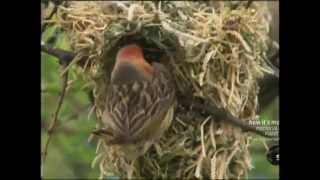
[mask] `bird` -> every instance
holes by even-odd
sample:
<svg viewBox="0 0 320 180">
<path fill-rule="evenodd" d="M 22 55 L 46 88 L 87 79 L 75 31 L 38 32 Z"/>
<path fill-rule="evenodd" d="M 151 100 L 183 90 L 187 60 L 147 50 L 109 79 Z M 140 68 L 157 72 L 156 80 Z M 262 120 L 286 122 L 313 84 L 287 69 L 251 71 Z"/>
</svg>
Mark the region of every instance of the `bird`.
<svg viewBox="0 0 320 180">
<path fill-rule="evenodd" d="M 122 47 L 117 53 L 114 66 L 111 73 L 110 84 L 107 91 L 105 107 L 102 117 L 102 121 L 103 127 L 94 133 L 104 137 L 106 144 L 117 148 L 118 154 L 132 160 L 136 159 L 146 153 L 153 143 L 160 139 L 163 134 L 169 127 L 173 119 L 175 106 L 176 106 L 175 85 L 171 75 L 167 68 L 160 63 L 155 62 L 149 63 L 145 58 L 141 47 L 136 44 L 129 44 Z"/>
</svg>

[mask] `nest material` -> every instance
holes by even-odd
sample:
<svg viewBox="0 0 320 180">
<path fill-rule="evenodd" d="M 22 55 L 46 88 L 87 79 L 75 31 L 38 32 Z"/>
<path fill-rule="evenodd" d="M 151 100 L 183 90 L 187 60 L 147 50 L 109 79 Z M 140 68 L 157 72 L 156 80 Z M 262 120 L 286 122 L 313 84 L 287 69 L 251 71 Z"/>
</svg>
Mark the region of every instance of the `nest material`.
<svg viewBox="0 0 320 180">
<path fill-rule="evenodd" d="M 148 60 L 159 61 L 170 69 L 175 80 L 178 93 L 192 97 L 197 96 L 224 108 L 237 117 L 244 119 L 257 118 L 256 114 L 258 86 L 257 81 L 266 73 L 273 73 L 266 63 L 267 55 L 271 42 L 268 36 L 269 31 L 270 15 L 265 3 L 255 3 L 248 9 L 240 5 L 234 9 L 234 3 L 226 2 L 158 2 L 145 1 L 141 2 L 73 2 L 64 7 L 60 7 L 58 13 L 58 22 L 67 33 L 74 51 L 78 54 L 71 64 L 80 63 L 84 71 L 94 82 L 95 110 L 99 120 L 104 109 L 106 88 L 109 83 L 110 72 L 113 66 L 115 54 L 121 45 L 133 42 L 143 45 Z M 97 146 L 97 156 L 92 164 L 100 163 L 101 178 L 108 176 L 135 177 L 154 177 L 213 178 L 244 178 L 251 167 L 251 163 L 248 148 L 250 144 L 250 136 L 239 129 L 221 122 L 216 122 L 211 116 L 205 117 L 196 112 L 185 112 L 181 109 L 177 112 L 169 129 L 164 135 L 161 140 L 152 146 L 145 156 L 141 157 L 136 164 L 129 164 L 123 158 L 115 156 L 113 147 L 105 145 L 100 139 Z M 96 124 L 100 127 L 101 121 Z"/>
</svg>

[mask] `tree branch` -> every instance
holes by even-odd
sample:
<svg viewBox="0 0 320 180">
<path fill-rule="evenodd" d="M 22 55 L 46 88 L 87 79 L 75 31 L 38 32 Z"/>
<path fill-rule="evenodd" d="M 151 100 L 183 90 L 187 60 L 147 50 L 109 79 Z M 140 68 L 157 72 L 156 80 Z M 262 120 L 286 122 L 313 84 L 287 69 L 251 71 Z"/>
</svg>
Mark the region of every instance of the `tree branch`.
<svg viewBox="0 0 320 180">
<path fill-rule="evenodd" d="M 275 98 L 278 97 L 279 91 L 279 51 L 277 51 L 270 59 L 270 61 L 271 65 L 275 72 L 275 75 L 266 75 L 259 83 L 260 90 L 258 98 L 259 102 L 259 107 L 258 111 L 259 113 L 274 101 Z"/>
<path fill-rule="evenodd" d="M 72 61 L 75 56 L 75 53 L 67 51 L 60 49 L 50 47 L 44 44 L 42 44 L 41 47 L 41 51 L 42 51 L 59 59 L 59 64 L 63 65 L 67 65 Z"/>
<path fill-rule="evenodd" d="M 235 125 L 245 131 L 249 131 L 262 136 L 271 138 L 274 136 L 270 136 L 264 132 L 257 129 L 257 128 L 246 123 L 242 120 L 233 116 L 232 114 L 222 108 L 218 108 L 218 107 L 211 103 L 206 103 L 201 99 L 197 98 L 190 101 L 190 99 L 185 96 L 178 96 L 178 101 L 183 107 L 184 108 L 188 109 L 194 112 L 197 112 L 205 116 L 211 115 L 215 119 L 220 121 L 222 120 L 228 123 Z"/>
</svg>

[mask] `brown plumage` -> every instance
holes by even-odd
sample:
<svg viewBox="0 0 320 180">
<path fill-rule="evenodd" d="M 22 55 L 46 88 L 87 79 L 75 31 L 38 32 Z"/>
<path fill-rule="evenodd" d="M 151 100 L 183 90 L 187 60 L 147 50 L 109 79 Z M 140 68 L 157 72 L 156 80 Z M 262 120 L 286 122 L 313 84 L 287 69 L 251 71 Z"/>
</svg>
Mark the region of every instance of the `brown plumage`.
<svg viewBox="0 0 320 180">
<path fill-rule="evenodd" d="M 160 138 L 163 133 L 169 126 L 173 117 L 174 104 L 175 100 L 175 88 L 169 72 L 165 68 L 164 66 L 158 63 L 149 64 L 144 58 L 141 49 L 136 45 L 129 45 L 124 47 L 118 52 L 115 65 L 111 75 L 111 82 L 107 94 L 106 105 L 102 120 L 105 128 L 99 132 L 105 135 L 106 142 L 111 145 L 118 145 L 126 147 L 126 153 L 141 154 L 156 140 Z M 129 147 L 125 145 L 132 145 L 135 148 Z M 132 152 L 133 148 L 135 152 Z"/>
</svg>

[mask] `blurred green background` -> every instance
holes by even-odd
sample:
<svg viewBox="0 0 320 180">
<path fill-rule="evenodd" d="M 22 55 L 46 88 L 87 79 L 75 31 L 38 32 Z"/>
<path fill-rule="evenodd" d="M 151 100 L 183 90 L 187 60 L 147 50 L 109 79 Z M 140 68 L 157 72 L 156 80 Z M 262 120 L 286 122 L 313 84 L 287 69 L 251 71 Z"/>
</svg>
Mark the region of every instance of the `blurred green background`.
<svg viewBox="0 0 320 180">
<path fill-rule="evenodd" d="M 69 76 L 69 81 L 73 83 L 68 90 L 60 113 L 58 126 L 55 131 L 51 142 L 49 146 L 47 158 L 44 165 L 43 174 L 43 178 L 66 179 L 95 179 L 99 177 L 99 167 L 91 168 L 91 163 L 95 156 L 95 150 L 96 144 L 87 142 L 91 131 L 95 128 L 95 117 L 94 112 L 89 119 L 88 114 L 92 106 L 90 101 L 88 89 L 84 88 L 86 84 L 85 80 L 77 73 L 75 69 L 71 69 Z M 42 149 L 47 137 L 46 131 L 51 121 L 55 109 L 57 105 L 58 98 L 61 91 L 60 67 L 58 63 L 57 59 L 42 52 L 41 69 L 41 101 L 41 115 L 42 127 L 41 132 Z M 254 168 L 250 172 L 249 179 L 279 179 L 279 170 L 278 166 L 272 166 L 266 159 L 266 150 L 263 144 L 260 140 L 254 140 L 251 146 L 252 160 Z M 41 40 L 52 46 L 67 50 L 70 49 L 67 39 L 59 28 L 55 27 L 50 27 L 44 33 Z M 278 99 L 260 116 L 265 120 L 278 120 Z"/>
</svg>

